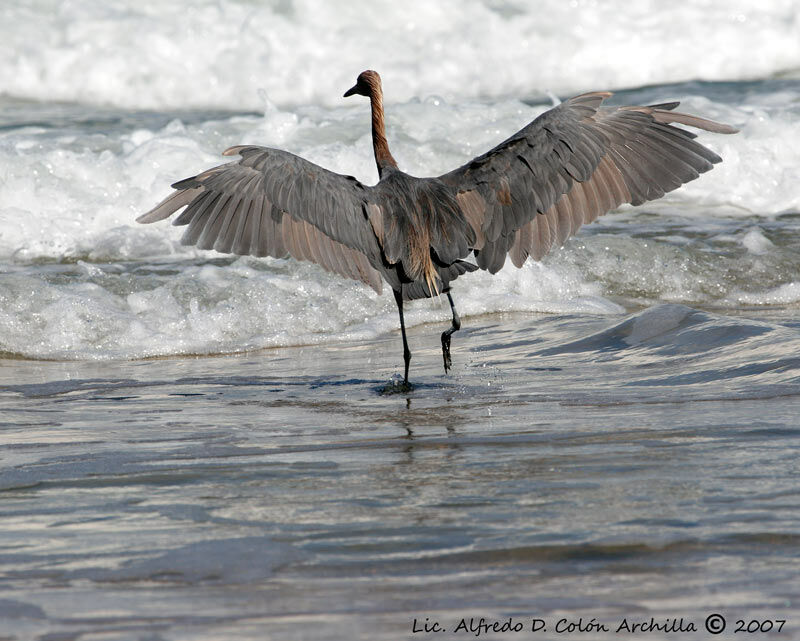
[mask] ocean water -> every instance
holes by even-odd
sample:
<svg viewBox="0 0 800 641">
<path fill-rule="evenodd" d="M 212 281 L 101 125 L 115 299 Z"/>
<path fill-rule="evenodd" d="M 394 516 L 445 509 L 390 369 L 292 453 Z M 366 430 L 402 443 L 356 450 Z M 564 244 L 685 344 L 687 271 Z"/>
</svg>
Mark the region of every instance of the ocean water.
<svg viewBox="0 0 800 641">
<path fill-rule="evenodd" d="M 794 2 L 683 2 L 504 2 L 495 0 L 429 3 L 245 1 L 106 2 L 29 0 L 0 6 L 0 640 L 398 639 L 477 637 L 479 621 L 522 623 L 524 631 L 479 629 L 480 638 L 617 638 L 620 622 L 683 626 L 682 638 L 707 639 L 706 619 L 714 613 L 726 618 L 725 639 L 756 621 L 762 637 L 800 639 L 800 317 L 800 16 Z M 376 181 L 366 99 L 340 97 L 365 67 L 383 74 L 390 145 L 402 168 L 415 175 L 440 174 L 495 145 L 560 99 L 588 90 L 613 89 L 615 104 L 681 101 L 684 110 L 738 126 L 736 136 L 699 135 L 725 161 L 699 179 L 655 202 L 610 212 L 538 263 L 460 277 L 452 290 L 464 327 L 453 336 L 453 371 L 444 375 L 438 336 L 450 324 L 447 301 L 417 301 L 407 306 L 413 392 L 381 394 L 403 366 L 394 298 L 297 261 L 227 256 L 180 245 L 181 228 L 133 221 L 169 192 L 169 184 L 222 161 L 221 150 L 244 142 L 279 147 L 369 183 Z M 636 638 L 678 638 L 674 633 L 638 631 Z"/>
</svg>

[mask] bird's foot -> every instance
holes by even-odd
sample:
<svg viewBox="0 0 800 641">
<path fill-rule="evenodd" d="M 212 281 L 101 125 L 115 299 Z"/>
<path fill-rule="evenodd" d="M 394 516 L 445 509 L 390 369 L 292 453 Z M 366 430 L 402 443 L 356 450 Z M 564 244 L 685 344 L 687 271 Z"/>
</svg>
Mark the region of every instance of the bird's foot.
<svg viewBox="0 0 800 641">
<path fill-rule="evenodd" d="M 413 391 L 414 386 L 408 382 L 408 380 L 397 374 L 378 390 L 381 395 L 403 394 Z"/>
</svg>

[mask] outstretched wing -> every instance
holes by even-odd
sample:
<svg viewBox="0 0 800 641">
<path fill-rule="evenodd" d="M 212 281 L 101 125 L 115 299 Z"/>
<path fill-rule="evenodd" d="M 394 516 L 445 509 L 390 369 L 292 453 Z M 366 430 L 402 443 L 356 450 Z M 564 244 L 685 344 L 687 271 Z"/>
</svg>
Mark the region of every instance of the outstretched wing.
<svg viewBox="0 0 800 641">
<path fill-rule="evenodd" d="M 213 168 L 171 185 L 176 191 L 149 212 L 136 219 L 141 223 L 151 223 L 168 217 L 182 208 L 187 208 L 173 221 L 173 225 L 189 225 L 180 242 L 202 248 L 243 255 L 284 257 L 289 256 L 317 263 L 328 270 L 366 283 L 380 293 L 382 286 L 381 274 L 372 266 L 381 264 L 380 251 L 373 231 L 365 215 L 366 197 L 370 189 L 352 177 L 334 173 L 288 152 L 257 146 L 236 146 L 225 151 L 224 155 L 240 154 L 241 160 Z"/>
<path fill-rule="evenodd" d="M 548 251 L 554 242 L 562 243 L 582 226 L 623 203 L 639 204 L 659 197 L 708 170 L 721 159 L 713 152 L 693 140 L 695 135 L 670 123 L 679 123 L 718 133 L 736 133 L 732 127 L 694 116 L 671 111 L 680 103 L 626 107 L 600 107 L 601 103 L 612 94 L 605 92 L 592 92 L 575 97 L 542 114 L 519 132 L 490 151 L 440 178 L 458 191 L 457 202 L 476 234 L 475 254 L 479 267 L 495 273 L 503 266 L 507 253 L 519 268 L 530 254 L 538 259 Z"/>
</svg>

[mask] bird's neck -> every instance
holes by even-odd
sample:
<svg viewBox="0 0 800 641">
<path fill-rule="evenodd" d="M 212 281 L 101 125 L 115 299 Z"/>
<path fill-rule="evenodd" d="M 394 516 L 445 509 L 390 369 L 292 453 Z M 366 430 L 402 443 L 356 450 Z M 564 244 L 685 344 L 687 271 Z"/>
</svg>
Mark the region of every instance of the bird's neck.
<svg viewBox="0 0 800 641">
<path fill-rule="evenodd" d="M 372 134 L 374 153 L 379 175 L 382 176 L 383 172 L 386 167 L 392 167 L 397 168 L 398 166 L 389 149 L 385 131 L 385 127 L 382 95 L 380 91 L 371 93 L 370 97 L 372 120 Z"/>
</svg>

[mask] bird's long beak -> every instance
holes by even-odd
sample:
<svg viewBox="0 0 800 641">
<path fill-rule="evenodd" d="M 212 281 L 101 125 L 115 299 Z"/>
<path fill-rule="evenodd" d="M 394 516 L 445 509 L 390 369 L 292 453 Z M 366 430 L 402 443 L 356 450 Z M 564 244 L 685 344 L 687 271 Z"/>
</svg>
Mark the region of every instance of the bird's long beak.
<svg viewBox="0 0 800 641">
<path fill-rule="evenodd" d="M 343 97 L 348 97 L 357 93 L 357 85 L 355 85 L 352 87 L 343 94 Z"/>
</svg>

